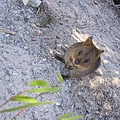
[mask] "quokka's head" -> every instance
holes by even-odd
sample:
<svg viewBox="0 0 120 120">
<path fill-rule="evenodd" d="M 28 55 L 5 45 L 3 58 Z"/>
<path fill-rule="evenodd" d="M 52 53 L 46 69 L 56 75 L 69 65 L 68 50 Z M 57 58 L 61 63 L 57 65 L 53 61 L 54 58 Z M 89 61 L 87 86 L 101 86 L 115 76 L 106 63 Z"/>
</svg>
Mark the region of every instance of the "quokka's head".
<svg viewBox="0 0 120 120">
<path fill-rule="evenodd" d="M 88 69 L 96 64 L 97 64 L 98 59 L 100 59 L 101 52 L 102 54 L 104 51 L 97 48 L 96 48 L 94 44 L 93 45 L 92 37 L 88 37 L 86 41 L 81 43 L 80 46 L 79 46 L 73 50 L 71 57 L 73 69 Z"/>
</svg>

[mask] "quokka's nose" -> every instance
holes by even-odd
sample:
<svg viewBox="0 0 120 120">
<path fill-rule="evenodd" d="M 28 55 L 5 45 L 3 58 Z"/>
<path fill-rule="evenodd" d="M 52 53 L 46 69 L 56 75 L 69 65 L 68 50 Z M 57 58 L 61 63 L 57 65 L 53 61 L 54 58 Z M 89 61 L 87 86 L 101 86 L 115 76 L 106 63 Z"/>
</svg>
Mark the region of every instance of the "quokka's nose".
<svg viewBox="0 0 120 120">
<path fill-rule="evenodd" d="M 80 63 L 80 60 L 77 59 L 73 62 L 77 65 Z"/>
</svg>

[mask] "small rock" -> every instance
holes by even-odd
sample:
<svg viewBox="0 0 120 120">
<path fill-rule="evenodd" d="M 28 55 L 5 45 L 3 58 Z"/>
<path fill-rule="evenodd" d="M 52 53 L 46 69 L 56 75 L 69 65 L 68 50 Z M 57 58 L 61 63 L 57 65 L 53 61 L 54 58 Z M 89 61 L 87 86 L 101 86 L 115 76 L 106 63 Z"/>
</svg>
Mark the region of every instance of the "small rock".
<svg viewBox="0 0 120 120">
<path fill-rule="evenodd" d="M 24 46 L 24 49 L 27 50 L 28 48 L 28 46 Z"/>
<path fill-rule="evenodd" d="M 12 74 L 13 76 L 17 76 L 18 74 L 18 73 L 14 71 Z"/>
<path fill-rule="evenodd" d="M 29 5 L 36 8 L 36 7 L 40 7 L 39 6 L 42 2 L 42 0 L 29 0 L 28 2 L 28 6 Z"/>
</svg>

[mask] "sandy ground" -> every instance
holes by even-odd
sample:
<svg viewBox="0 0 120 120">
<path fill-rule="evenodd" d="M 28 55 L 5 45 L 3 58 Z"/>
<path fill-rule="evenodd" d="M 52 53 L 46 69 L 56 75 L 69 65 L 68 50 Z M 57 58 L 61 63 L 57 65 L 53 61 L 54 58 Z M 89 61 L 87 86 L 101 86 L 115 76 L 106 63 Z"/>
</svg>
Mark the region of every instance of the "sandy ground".
<svg viewBox="0 0 120 120">
<path fill-rule="evenodd" d="M 57 105 L 46 105 L 43 107 L 34 107 L 29 109 L 24 113 L 17 117 L 17 120 L 56 120 L 62 114 L 69 112 L 74 112 L 75 115 L 83 115 L 86 117 L 82 120 L 119 120 L 120 112 L 120 18 L 115 8 L 110 1 L 106 0 L 48 0 L 44 0 L 44 2 L 41 11 L 36 15 L 37 9 L 29 6 L 24 6 L 21 0 L 0 0 L 0 32 L 0 42 L 0 103 L 2 103 L 9 99 L 11 96 L 15 95 L 21 91 L 23 87 L 27 85 L 31 81 L 36 79 L 40 79 L 48 81 L 52 86 L 61 85 L 62 87 L 61 91 L 56 94 L 46 94 L 40 97 L 39 100 L 50 100 L 59 102 Z M 89 36 L 93 36 L 95 45 L 101 49 L 105 51 L 102 55 L 102 60 L 100 68 L 97 71 L 98 74 L 92 75 L 87 76 L 77 81 L 75 80 L 68 80 L 61 84 L 59 82 L 57 76 L 57 72 L 63 70 L 61 69 L 65 66 L 53 57 L 53 51 L 56 46 L 56 50 L 62 52 L 62 48 L 69 46 L 78 41 L 83 41 Z M 8 120 L 18 113 L 17 111 L 15 112 L 0 114 L 0 120 Z M 9 103 L 2 108 L 10 108 L 14 106 L 20 105 L 20 103 Z M 13 31 L 17 34 L 7 34 L 5 31 L 7 30 Z"/>
</svg>

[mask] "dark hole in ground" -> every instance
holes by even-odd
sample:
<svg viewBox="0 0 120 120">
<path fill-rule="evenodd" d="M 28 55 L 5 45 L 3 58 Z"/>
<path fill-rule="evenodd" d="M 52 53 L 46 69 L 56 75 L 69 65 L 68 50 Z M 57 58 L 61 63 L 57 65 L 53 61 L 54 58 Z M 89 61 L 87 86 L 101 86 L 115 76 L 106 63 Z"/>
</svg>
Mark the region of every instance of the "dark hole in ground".
<svg viewBox="0 0 120 120">
<path fill-rule="evenodd" d="M 119 5 L 120 4 L 120 0 L 113 0 L 113 1 L 115 5 Z"/>
</svg>

